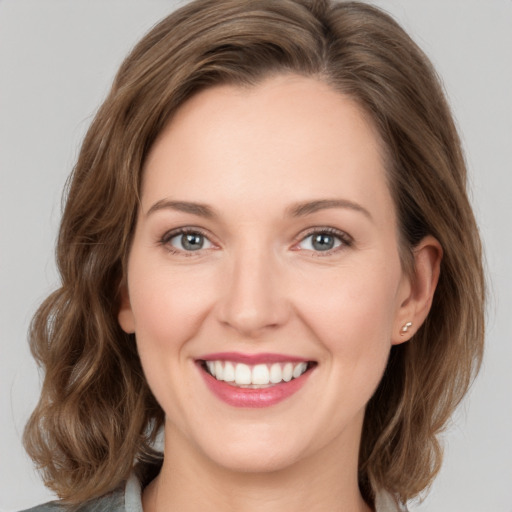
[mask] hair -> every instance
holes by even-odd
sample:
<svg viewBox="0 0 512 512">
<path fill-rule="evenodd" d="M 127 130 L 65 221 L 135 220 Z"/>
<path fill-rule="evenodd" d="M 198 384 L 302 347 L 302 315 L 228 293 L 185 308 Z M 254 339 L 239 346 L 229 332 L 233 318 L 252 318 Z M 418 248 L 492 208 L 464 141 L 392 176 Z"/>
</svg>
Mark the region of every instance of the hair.
<svg viewBox="0 0 512 512">
<path fill-rule="evenodd" d="M 382 381 L 366 408 L 359 458 L 359 485 L 364 498 L 371 503 L 375 492 L 383 488 L 405 502 L 429 486 L 441 466 L 442 451 L 438 436 L 470 385 L 481 363 L 484 331 L 484 283 L 480 238 L 468 198 L 466 169 L 459 138 L 438 77 L 426 56 L 388 14 L 365 3 L 297 0 L 196 0 L 178 9 L 154 27 L 133 49 L 121 66 L 108 95 L 88 130 L 70 180 L 57 246 L 57 260 L 62 286 L 45 300 L 32 320 L 30 335 L 32 353 L 45 371 L 41 398 L 25 429 L 25 447 L 40 469 L 46 485 L 71 504 L 105 494 L 125 480 L 137 461 L 151 460 L 158 455 L 152 444 L 165 416 L 148 387 L 137 352 L 134 336 L 124 333 L 118 324 L 119 294 L 138 210 L 142 172 L 146 154 L 178 108 L 199 90 L 218 84 L 253 86 L 274 74 L 292 73 L 321 80 L 354 101 L 372 121 L 381 139 L 390 189 L 396 207 L 403 267 L 413 271 L 413 250 L 424 236 L 433 235 L 444 249 L 440 277 L 429 316 L 409 342 L 393 347 Z"/>
</svg>

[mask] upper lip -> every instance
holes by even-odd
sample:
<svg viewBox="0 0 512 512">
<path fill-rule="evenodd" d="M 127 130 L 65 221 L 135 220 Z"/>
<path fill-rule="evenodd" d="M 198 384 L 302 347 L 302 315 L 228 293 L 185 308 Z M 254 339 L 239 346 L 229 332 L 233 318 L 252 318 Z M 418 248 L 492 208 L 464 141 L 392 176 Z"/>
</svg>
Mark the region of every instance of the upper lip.
<svg viewBox="0 0 512 512">
<path fill-rule="evenodd" d="M 220 352 L 216 353 L 206 354 L 196 359 L 206 361 L 213 361 L 222 360 L 243 363 L 251 365 L 282 362 L 306 362 L 310 361 L 309 359 L 302 357 L 284 354 L 270 353 L 246 354 L 237 352 Z"/>
</svg>

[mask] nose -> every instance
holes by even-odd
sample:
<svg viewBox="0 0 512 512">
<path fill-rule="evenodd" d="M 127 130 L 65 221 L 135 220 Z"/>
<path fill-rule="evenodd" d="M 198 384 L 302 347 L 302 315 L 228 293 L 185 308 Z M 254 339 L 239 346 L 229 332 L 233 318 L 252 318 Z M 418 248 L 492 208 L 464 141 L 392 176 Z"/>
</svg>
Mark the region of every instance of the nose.
<svg viewBox="0 0 512 512">
<path fill-rule="evenodd" d="M 246 247 L 233 257 L 223 285 L 222 299 L 218 304 L 217 315 L 220 322 L 245 337 L 255 338 L 262 335 L 266 331 L 278 328 L 288 321 L 291 309 L 285 293 L 282 270 L 276 258 L 267 251 Z"/>
</svg>

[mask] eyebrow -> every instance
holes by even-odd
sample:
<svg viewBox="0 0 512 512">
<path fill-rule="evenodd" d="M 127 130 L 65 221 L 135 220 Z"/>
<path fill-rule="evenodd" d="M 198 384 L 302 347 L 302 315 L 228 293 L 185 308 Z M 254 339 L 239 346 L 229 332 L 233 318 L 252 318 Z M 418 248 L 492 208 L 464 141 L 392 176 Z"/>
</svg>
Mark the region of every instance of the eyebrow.
<svg viewBox="0 0 512 512">
<path fill-rule="evenodd" d="M 298 203 L 287 208 L 287 213 L 292 217 L 302 217 L 325 209 L 338 208 L 349 209 L 364 214 L 369 220 L 373 220 L 369 211 L 359 204 L 349 200 L 343 199 L 323 199 L 321 200 L 317 200 Z"/>
<path fill-rule="evenodd" d="M 211 219 L 217 217 L 213 209 L 209 206 L 204 204 L 184 201 L 176 201 L 167 199 L 163 199 L 156 202 L 148 211 L 146 215 L 147 216 L 157 211 L 165 209 L 170 209 L 192 214 Z"/>
<path fill-rule="evenodd" d="M 322 210 L 337 208 L 349 209 L 364 214 L 369 220 L 373 220 L 369 211 L 362 206 L 352 201 L 344 199 L 323 199 L 297 203 L 287 208 L 285 216 L 296 217 L 301 217 L 309 215 Z M 156 202 L 148 211 L 146 217 L 160 210 L 169 209 L 188 213 L 210 219 L 214 219 L 218 217 L 213 208 L 205 204 L 193 202 L 163 199 Z"/>
</svg>

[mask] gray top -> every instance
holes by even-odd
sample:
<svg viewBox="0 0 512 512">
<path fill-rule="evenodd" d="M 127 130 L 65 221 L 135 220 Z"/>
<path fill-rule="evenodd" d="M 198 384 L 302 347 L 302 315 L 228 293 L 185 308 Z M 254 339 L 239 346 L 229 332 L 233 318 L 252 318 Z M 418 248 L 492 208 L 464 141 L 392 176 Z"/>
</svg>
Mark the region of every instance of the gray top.
<svg viewBox="0 0 512 512">
<path fill-rule="evenodd" d="M 99 498 L 87 502 L 73 509 L 73 512 L 143 512 L 141 497 L 141 484 L 137 477 L 132 473 L 124 488 L 120 488 Z M 401 506 L 387 493 L 382 492 L 377 494 L 376 499 L 376 512 L 407 512 L 406 508 Z M 67 507 L 56 501 L 45 503 L 22 512 L 65 512 Z"/>
</svg>

